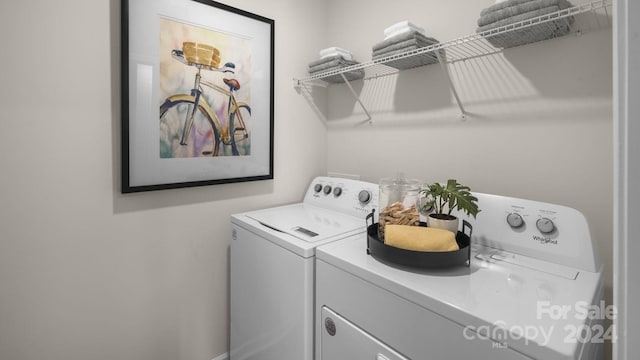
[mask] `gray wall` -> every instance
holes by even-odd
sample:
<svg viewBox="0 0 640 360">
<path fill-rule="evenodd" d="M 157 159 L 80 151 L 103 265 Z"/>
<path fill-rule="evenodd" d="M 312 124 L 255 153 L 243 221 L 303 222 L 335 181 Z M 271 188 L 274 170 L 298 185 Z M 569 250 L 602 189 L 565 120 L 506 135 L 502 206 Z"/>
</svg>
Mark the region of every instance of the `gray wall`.
<svg viewBox="0 0 640 360">
<path fill-rule="evenodd" d="M 275 180 L 145 193 L 124 196 L 119 193 L 120 75 L 120 0 L 1 1 L 0 6 L 0 31 L 3 49 L 0 59 L 0 106 L 4 109 L 0 126 L 0 300 L 0 359 L 99 360 L 210 360 L 228 350 L 228 249 L 231 213 L 300 200 L 311 177 L 326 173 L 326 130 L 291 85 L 291 78 L 306 71 L 305 55 L 316 51 L 323 38 L 325 4 L 313 0 L 225 1 L 232 5 L 276 20 L 276 108 Z M 299 151 L 310 147 L 319 151 Z"/>
</svg>

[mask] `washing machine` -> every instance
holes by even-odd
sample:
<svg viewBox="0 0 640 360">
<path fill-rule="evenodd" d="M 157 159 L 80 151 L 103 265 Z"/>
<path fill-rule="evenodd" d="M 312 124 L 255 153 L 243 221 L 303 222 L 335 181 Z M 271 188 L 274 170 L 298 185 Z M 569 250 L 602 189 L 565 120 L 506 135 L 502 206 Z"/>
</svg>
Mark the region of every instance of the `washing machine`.
<svg viewBox="0 0 640 360">
<path fill-rule="evenodd" d="M 436 268 L 409 267 L 397 262 L 391 263 L 367 252 L 367 234 L 360 234 L 316 248 L 316 360 L 357 359 L 394 360 L 399 359 L 428 360 L 490 359 L 495 360 L 570 360 L 603 360 L 603 343 L 612 336 L 607 322 L 616 312 L 603 301 L 602 267 L 597 258 L 587 221 L 582 214 L 574 209 L 558 205 L 488 194 L 476 194 L 481 211 L 474 220 L 461 216 L 472 225 L 469 262 L 454 267 Z"/>
<path fill-rule="evenodd" d="M 230 246 L 230 360 L 312 360 L 314 355 L 314 305 L 315 247 L 362 233 L 366 230 L 365 218 L 378 204 L 378 185 L 361 181 L 329 177 L 317 177 L 310 184 L 301 203 L 236 214 L 231 216 L 232 238 Z"/>
</svg>

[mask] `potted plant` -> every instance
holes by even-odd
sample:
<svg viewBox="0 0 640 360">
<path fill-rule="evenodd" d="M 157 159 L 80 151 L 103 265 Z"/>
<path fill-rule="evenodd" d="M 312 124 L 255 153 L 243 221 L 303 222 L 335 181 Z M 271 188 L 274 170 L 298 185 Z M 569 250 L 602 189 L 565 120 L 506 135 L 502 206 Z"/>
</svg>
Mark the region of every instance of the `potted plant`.
<svg viewBox="0 0 640 360">
<path fill-rule="evenodd" d="M 427 217 L 427 226 L 445 229 L 457 233 L 459 220 L 456 216 L 452 215 L 452 211 L 459 210 L 474 218 L 480 211 L 477 204 L 478 199 L 471 194 L 469 187 L 461 185 L 454 179 L 449 179 L 445 185 L 438 183 L 434 183 L 419 191 L 424 195 L 425 199 L 423 203 L 422 210 L 426 212 L 431 211 Z"/>
</svg>

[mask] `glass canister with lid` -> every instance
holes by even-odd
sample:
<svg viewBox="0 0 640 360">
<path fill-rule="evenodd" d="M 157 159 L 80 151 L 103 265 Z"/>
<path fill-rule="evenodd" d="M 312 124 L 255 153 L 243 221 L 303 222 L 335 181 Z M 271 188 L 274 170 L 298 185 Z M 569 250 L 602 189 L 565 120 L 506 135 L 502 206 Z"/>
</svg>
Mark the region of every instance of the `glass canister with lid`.
<svg viewBox="0 0 640 360">
<path fill-rule="evenodd" d="M 380 180 L 379 187 L 379 235 L 380 239 L 384 239 L 384 229 L 387 224 L 409 225 L 416 226 L 420 224 L 420 214 L 417 208 L 422 183 L 416 179 L 407 179 L 401 174 L 394 178 L 384 178 Z"/>
</svg>

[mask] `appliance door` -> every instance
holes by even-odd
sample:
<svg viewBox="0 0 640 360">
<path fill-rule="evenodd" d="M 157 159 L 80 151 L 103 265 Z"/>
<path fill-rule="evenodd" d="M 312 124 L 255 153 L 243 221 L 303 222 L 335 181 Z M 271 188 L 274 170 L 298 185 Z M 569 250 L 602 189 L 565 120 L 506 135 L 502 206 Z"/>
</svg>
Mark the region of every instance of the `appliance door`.
<svg viewBox="0 0 640 360">
<path fill-rule="evenodd" d="M 246 216 L 266 226 L 307 242 L 314 243 L 324 240 L 345 236 L 355 231 L 363 231 L 365 227 L 363 219 L 355 217 L 348 216 L 336 211 L 302 203 L 274 208 L 254 211 L 246 214 Z"/>
<path fill-rule="evenodd" d="M 348 321 L 327 307 L 322 307 L 322 316 L 323 326 L 321 338 L 321 360 L 334 360 L 338 359 L 361 360 L 410 360 L 400 354 L 361 329 Z"/>
<path fill-rule="evenodd" d="M 304 258 L 240 226 L 233 224 L 230 251 L 230 360 L 311 360 L 313 356 L 313 294 L 314 258 Z"/>
</svg>

